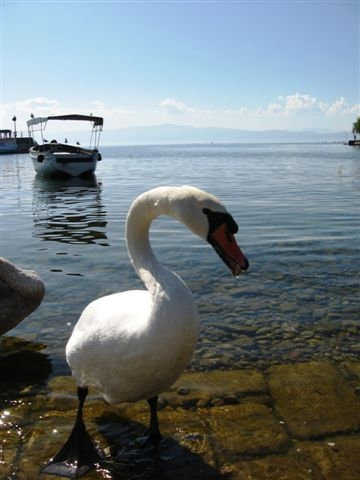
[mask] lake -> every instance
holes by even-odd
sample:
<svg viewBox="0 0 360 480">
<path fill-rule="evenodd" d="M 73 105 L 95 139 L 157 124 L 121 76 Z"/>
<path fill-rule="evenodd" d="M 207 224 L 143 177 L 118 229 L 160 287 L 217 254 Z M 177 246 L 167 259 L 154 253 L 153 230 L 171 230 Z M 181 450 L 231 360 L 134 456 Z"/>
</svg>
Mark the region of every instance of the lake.
<svg viewBox="0 0 360 480">
<path fill-rule="evenodd" d="M 47 285 L 45 297 L 39 309 L 0 339 L 0 478 L 23 480 L 38 478 L 39 467 L 57 452 L 69 434 L 77 405 L 75 387 L 65 360 L 64 347 L 83 308 L 95 298 L 118 291 L 143 287 L 129 263 L 124 240 L 125 218 L 135 196 L 155 186 L 190 184 L 207 190 L 221 198 L 239 225 L 238 242 L 250 262 L 250 269 L 235 279 L 209 246 L 172 219 L 161 217 L 152 224 L 151 239 L 156 255 L 187 282 L 198 304 L 201 328 L 195 355 L 187 371 L 171 391 L 160 396 L 159 419 L 165 439 L 160 445 L 160 458 L 138 449 L 136 439 L 145 432 L 148 416 L 146 401 L 130 405 L 109 406 L 93 393 L 86 402 L 85 421 L 90 434 L 107 454 L 103 467 L 86 475 L 85 479 L 144 480 L 203 480 L 238 479 L 318 478 L 318 471 L 327 478 L 357 478 L 360 437 L 353 434 L 360 422 L 358 393 L 360 376 L 359 268 L 360 226 L 359 207 L 360 149 L 335 144 L 229 145 L 207 145 L 104 147 L 95 178 L 58 180 L 36 177 L 28 155 L 1 156 L 1 231 L 0 254 L 21 267 L 35 269 Z"/>
<path fill-rule="evenodd" d="M 154 249 L 160 260 L 179 274 L 191 288 L 199 306 L 201 333 L 197 352 L 192 365 L 193 369 L 232 368 L 314 357 L 360 355 L 360 348 L 354 332 L 358 326 L 358 308 L 360 224 L 359 210 L 360 150 L 343 145 L 284 144 L 280 145 L 208 145 L 105 147 L 101 149 L 103 158 L 93 179 L 52 180 L 35 176 L 31 162 L 27 155 L 1 156 L 1 255 L 23 267 L 35 269 L 46 283 L 46 295 L 41 307 L 8 334 L 46 345 L 56 374 L 68 371 L 64 359 L 64 346 L 81 311 L 91 300 L 113 292 L 142 287 L 128 260 L 124 239 L 125 218 L 131 202 L 141 192 L 159 185 L 195 185 L 216 195 L 222 200 L 239 224 L 238 242 L 250 261 L 250 269 L 235 280 L 210 247 L 173 220 L 163 217 L 153 223 L 151 238 Z"/>
</svg>

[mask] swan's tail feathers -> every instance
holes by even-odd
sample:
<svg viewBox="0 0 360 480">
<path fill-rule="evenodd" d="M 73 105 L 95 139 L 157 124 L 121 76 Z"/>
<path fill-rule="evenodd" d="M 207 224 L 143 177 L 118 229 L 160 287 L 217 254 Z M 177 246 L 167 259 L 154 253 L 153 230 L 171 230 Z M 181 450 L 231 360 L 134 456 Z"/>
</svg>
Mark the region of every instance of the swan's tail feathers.
<svg viewBox="0 0 360 480">
<path fill-rule="evenodd" d="M 78 478 L 96 466 L 101 461 L 102 457 L 99 450 L 94 445 L 87 431 L 82 418 L 82 407 L 87 394 L 87 390 L 78 388 L 79 406 L 77 417 L 72 431 L 68 439 L 62 448 L 45 466 L 40 469 L 40 473 L 51 475 L 55 475 L 70 478 Z"/>
</svg>

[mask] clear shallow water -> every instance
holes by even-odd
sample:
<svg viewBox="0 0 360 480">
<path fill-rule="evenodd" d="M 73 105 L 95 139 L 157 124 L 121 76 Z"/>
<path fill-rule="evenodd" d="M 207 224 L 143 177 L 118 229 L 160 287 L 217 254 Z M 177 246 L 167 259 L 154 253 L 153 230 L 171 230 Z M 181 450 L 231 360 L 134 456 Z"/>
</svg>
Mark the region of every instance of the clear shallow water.
<svg viewBox="0 0 360 480">
<path fill-rule="evenodd" d="M 201 323 L 201 335 L 192 368 L 233 368 L 321 357 L 358 358 L 360 354 L 358 309 L 360 223 L 359 214 L 360 150 L 342 145 L 199 145 L 180 146 L 102 147 L 102 157 L 94 179 L 51 180 L 36 177 L 29 156 L 1 156 L 1 255 L 23 267 L 35 269 L 46 283 L 46 296 L 41 306 L 8 335 L 46 344 L 55 375 L 65 372 L 64 347 L 73 327 L 83 308 L 92 300 L 106 294 L 142 286 L 128 261 L 124 239 L 125 218 L 130 204 L 137 195 L 150 188 L 161 185 L 191 184 L 207 190 L 221 198 L 239 224 L 238 241 L 250 262 L 250 270 L 235 280 L 212 249 L 173 220 L 162 217 L 154 222 L 151 236 L 154 249 L 161 260 L 183 277 L 193 292 L 198 303 Z"/>
</svg>

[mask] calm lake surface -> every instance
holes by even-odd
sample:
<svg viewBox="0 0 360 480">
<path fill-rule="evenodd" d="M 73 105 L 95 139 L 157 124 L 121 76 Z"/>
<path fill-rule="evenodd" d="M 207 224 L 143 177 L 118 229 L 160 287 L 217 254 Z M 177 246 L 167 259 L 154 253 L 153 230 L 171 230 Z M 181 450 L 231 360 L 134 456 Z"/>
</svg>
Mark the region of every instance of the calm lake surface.
<svg viewBox="0 0 360 480">
<path fill-rule="evenodd" d="M 101 147 L 102 158 L 94 179 L 53 180 L 36 177 L 28 155 L 1 155 L 1 255 L 25 268 L 35 269 L 46 283 L 46 294 L 41 307 L 7 335 L 45 344 L 55 376 L 68 372 L 64 356 L 64 347 L 83 308 L 93 299 L 118 291 L 142 287 L 127 258 L 124 234 L 126 214 L 133 199 L 145 190 L 162 185 L 190 184 L 205 189 L 221 198 L 239 224 L 238 242 L 250 261 L 250 269 L 236 280 L 210 247 L 173 220 L 164 217 L 154 222 L 151 236 L 154 249 L 159 258 L 186 281 L 198 302 L 201 325 L 201 333 L 192 368 L 202 370 L 218 368 L 226 369 L 258 366 L 326 357 L 342 359 L 360 358 L 358 306 L 360 225 L 359 212 L 360 150 L 343 145 L 210 145 Z"/>
</svg>

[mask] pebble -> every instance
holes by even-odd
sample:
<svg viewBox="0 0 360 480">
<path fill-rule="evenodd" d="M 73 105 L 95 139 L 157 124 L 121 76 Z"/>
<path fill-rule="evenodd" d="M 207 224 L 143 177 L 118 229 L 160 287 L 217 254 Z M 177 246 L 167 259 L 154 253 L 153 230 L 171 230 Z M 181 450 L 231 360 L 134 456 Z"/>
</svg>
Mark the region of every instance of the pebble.
<svg viewBox="0 0 360 480">
<path fill-rule="evenodd" d="M 282 320 L 278 317 L 264 326 L 264 319 L 260 318 L 238 320 L 231 318 L 226 322 L 216 323 L 210 327 L 205 325 L 200 337 L 198 348 L 191 364 L 191 370 L 211 370 L 215 369 L 252 368 L 265 369 L 276 363 L 308 361 L 312 359 L 332 359 L 339 362 L 360 358 L 360 345 L 359 341 L 360 327 L 359 322 L 351 319 L 340 320 L 336 319 L 329 320 L 320 315 L 319 320 L 310 322 L 293 321 L 288 319 Z"/>
<path fill-rule="evenodd" d="M 281 311 L 286 312 L 292 311 L 296 309 L 297 308 L 297 304 L 296 303 L 288 302 L 282 302 L 281 304 L 280 302 L 280 307 Z"/>
<path fill-rule="evenodd" d="M 190 391 L 191 390 L 187 387 L 179 387 L 177 390 L 177 394 L 182 395 L 188 395 Z"/>
<path fill-rule="evenodd" d="M 238 401 L 236 395 L 230 394 L 225 396 L 224 396 L 223 400 L 224 404 L 228 405 L 229 404 L 236 404 Z"/>
<path fill-rule="evenodd" d="M 309 330 L 305 330 L 300 333 L 300 336 L 306 339 L 309 339 L 313 337 L 314 333 L 314 332 Z"/>
<path fill-rule="evenodd" d="M 203 398 L 199 400 L 198 401 L 196 405 L 198 408 L 204 408 L 208 406 L 210 402 L 210 399 L 208 398 Z"/>
<path fill-rule="evenodd" d="M 271 328 L 270 328 L 266 326 L 267 327 L 260 327 L 257 331 L 257 333 L 256 331 L 257 336 L 266 335 L 271 333 Z"/>
</svg>

